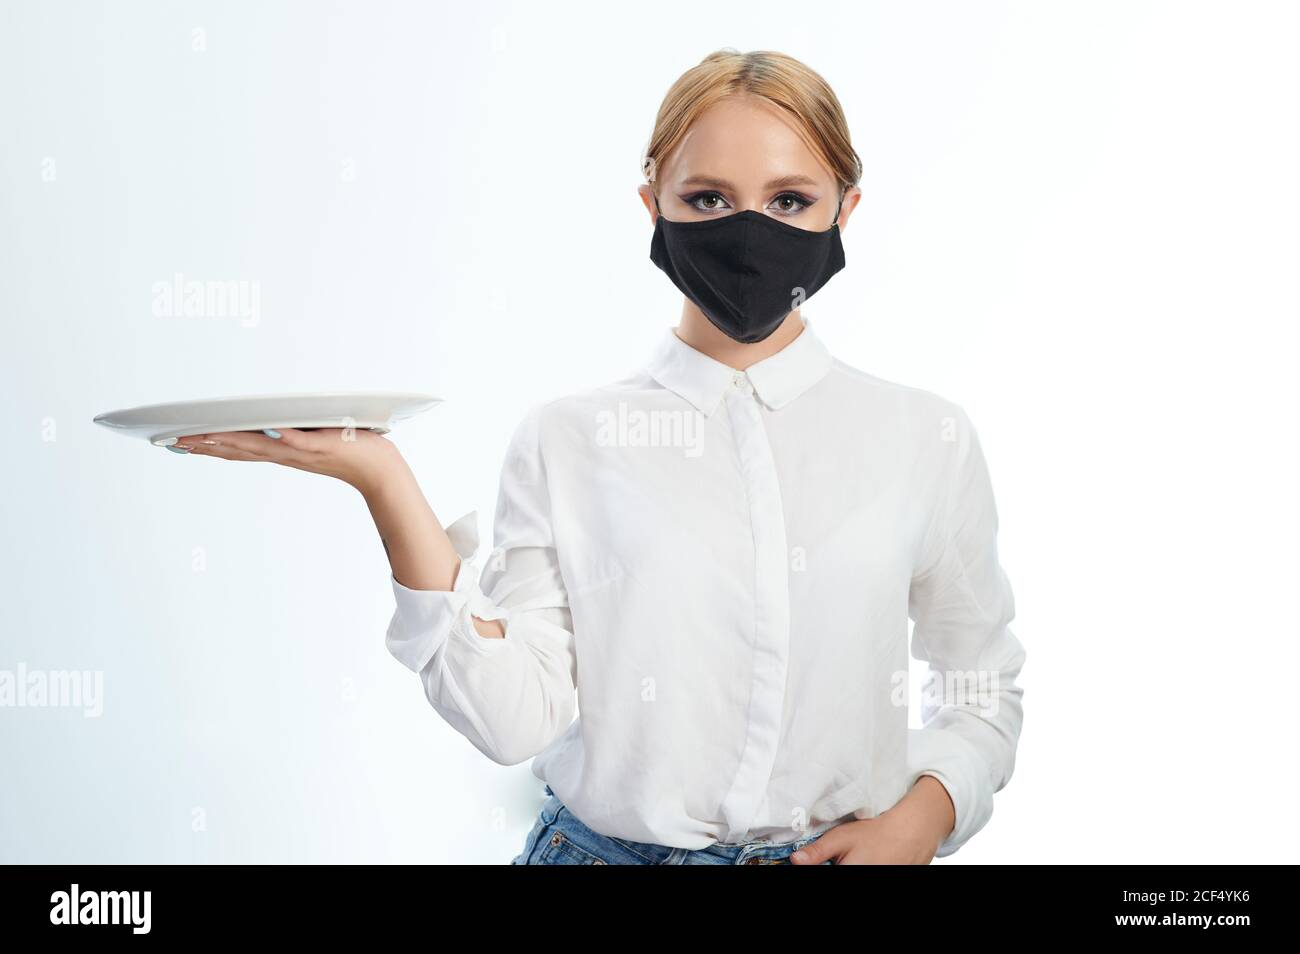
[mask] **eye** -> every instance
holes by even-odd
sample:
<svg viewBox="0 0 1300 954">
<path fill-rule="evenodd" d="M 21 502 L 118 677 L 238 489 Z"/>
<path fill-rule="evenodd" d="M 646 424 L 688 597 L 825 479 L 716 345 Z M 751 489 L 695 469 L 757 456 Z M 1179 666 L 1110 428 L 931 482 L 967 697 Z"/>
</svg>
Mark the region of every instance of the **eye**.
<svg viewBox="0 0 1300 954">
<path fill-rule="evenodd" d="M 721 194 L 715 191 L 704 191 L 683 197 L 683 201 L 699 211 L 706 212 L 719 211 L 729 207 L 725 199 Z"/>
<path fill-rule="evenodd" d="M 782 215 L 797 215 L 812 205 L 815 200 L 794 192 L 783 192 L 775 197 L 769 207 Z"/>
</svg>

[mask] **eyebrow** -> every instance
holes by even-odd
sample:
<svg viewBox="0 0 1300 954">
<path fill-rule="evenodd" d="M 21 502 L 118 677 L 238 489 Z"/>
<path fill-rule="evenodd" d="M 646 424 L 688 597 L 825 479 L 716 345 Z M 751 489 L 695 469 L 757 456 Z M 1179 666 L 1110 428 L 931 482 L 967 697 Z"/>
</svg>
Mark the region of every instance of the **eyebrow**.
<svg viewBox="0 0 1300 954">
<path fill-rule="evenodd" d="M 817 184 L 815 180 L 805 175 L 799 174 L 791 174 L 771 180 L 764 186 L 765 190 L 784 188 L 799 185 L 815 186 Z M 699 185 L 724 190 L 735 191 L 735 186 L 727 180 L 705 175 L 693 175 L 682 181 L 682 186 Z"/>
</svg>

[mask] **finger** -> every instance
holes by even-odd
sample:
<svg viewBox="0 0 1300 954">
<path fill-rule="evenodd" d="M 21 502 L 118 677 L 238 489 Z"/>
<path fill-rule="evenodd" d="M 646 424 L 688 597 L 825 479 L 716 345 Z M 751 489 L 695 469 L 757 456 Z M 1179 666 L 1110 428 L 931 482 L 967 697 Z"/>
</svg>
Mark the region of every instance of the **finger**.
<svg viewBox="0 0 1300 954">
<path fill-rule="evenodd" d="M 218 449 L 205 448 L 188 451 L 191 456 L 202 456 L 234 461 L 247 461 L 272 462 L 271 459 L 250 454 L 230 448 Z"/>
<path fill-rule="evenodd" d="M 267 436 L 261 432 L 233 431 L 190 435 L 180 438 L 175 446 L 189 445 L 193 448 L 218 446 L 235 450 L 261 458 L 276 460 L 282 458 L 288 449 L 281 441 Z"/>
<path fill-rule="evenodd" d="M 275 457 L 283 462 L 287 462 L 281 455 L 283 449 L 288 448 L 299 453 L 301 460 L 311 455 L 323 453 L 332 449 L 331 445 L 340 439 L 344 431 L 340 428 L 324 428 L 307 430 L 283 427 L 276 429 L 266 429 L 260 432 L 233 432 L 253 438 L 253 443 L 243 445 L 249 451 Z M 259 434 L 274 443 L 267 444 L 265 440 L 259 440 Z"/>
<path fill-rule="evenodd" d="M 287 448 L 273 448 L 280 451 L 278 455 L 264 454 L 255 449 L 249 449 L 247 442 L 242 441 L 240 432 L 221 433 L 190 435 L 180 438 L 172 449 L 184 449 L 189 453 L 201 456 L 209 456 L 232 460 L 256 460 L 283 463 L 289 463 L 282 458 L 289 453 Z"/>
<path fill-rule="evenodd" d="M 815 840 L 792 854 L 790 859 L 793 864 L 807 864 L 818 865 L 828 860 L 836 859 L 846 850 L 845 836 L 838 832 L 838 827 L 832 828 Z"/>
<path fill-rule="evenodd" d="M 340 429 L 328 429 L 307 431 L 300 429 L 281 427 L 273 431 L 280 436 L 274 439 L 286 446 L 302 452 L 319 452 L 325 450 L 332 441 L 337 439 L 336 435 Z M 264 432 L 270 436 L 272 432 Z"/>
<path fill-rule="evenodd" d="M 214 439 L 207 442 L 197 441 L 190 446 L 190 438 L 182 438 L 172 449 L 189 447 L 185 452 L 193 455 L 214 457 L 229 460 L 272 462 L 271 458 L 253 454 L 239 449 L 229 444 L 225 444 Z"/>
<path fill-rule="evenodd" d="M 308 431 L 291 428 L 280 428 L 261 431 L 234 431 L 193 434 L 178 438 L 171 448 L 180 453 L 195 453 L 205 456 L 215 456 L 233 460 L 266 460 L 306 470 L 315 470 L 319 455 L 330 451 L 332 442 L 343 439 L 344 429 L 332 428 Z"/>
</svg>

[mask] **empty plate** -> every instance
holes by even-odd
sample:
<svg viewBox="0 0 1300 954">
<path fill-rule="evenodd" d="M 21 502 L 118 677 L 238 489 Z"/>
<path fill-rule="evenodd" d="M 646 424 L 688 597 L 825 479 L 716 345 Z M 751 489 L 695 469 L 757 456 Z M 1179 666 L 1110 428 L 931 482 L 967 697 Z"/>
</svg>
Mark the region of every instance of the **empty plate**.
<svg viewBox="0 0 1300 954">
<path fill-rule="evenodd" d="M 228 397 L 154 404 L 99 414 L 93 421 L 122 434 L 146 439 L 156 445 L 174 443 L 176 438 L 196 434 L 286 428 L 294 429 L 352 427 L 382 434 L 389 432 L 393 423 L 416 415 L 440 403 L 441 399 L 430 395 L 393 392 L 324 392 L 320 393 Z"/>
</svg>

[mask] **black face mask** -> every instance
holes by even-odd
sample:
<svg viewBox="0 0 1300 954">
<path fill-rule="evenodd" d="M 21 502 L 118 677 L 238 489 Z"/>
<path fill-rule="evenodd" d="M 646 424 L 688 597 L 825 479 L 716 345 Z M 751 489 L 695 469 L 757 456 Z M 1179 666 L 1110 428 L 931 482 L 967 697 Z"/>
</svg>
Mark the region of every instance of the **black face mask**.
<svg viewBox="0 0 1300 954">
<path fill-rule="evenodd" d="M 823 232 L 805 230 L 756 211 L 746 210 L 715 218 L 696 221 L 670 221 L 657 215 L 649 257 L 720 331 L 743 343 L 759 342 L 771 335 L 790 312 L 824 285 L 845 263 L 838 222 Z"/>
</svg>

